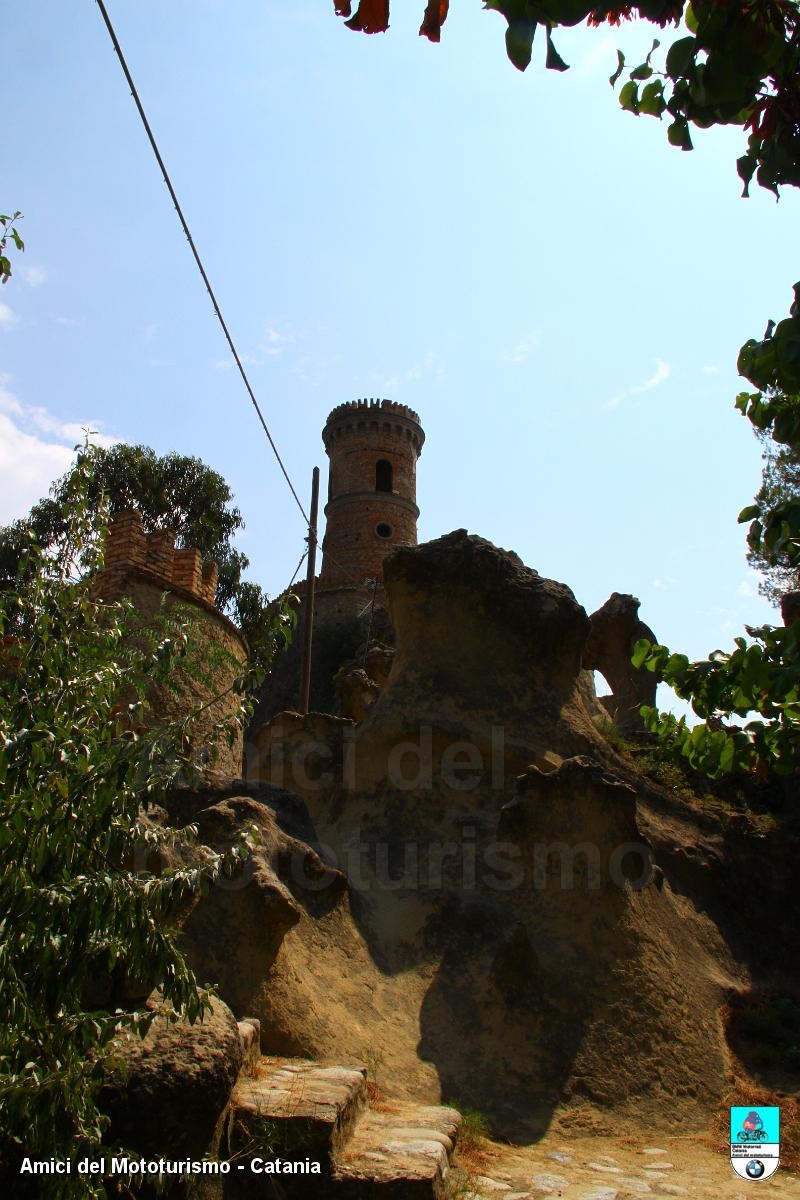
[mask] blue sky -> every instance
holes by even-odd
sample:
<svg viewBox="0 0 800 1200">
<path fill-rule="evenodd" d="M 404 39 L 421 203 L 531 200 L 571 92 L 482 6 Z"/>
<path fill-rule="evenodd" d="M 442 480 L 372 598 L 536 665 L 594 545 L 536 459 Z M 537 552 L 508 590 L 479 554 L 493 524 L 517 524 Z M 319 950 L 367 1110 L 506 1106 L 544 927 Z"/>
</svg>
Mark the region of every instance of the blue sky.
<svg viewBox="0 0 800 1200">
<path fill-rule="evenodd" d="M 569 584 L 589 612 L 615 591 L 633 591 L 660 640 L 695 657 L 728 643 L 744 624 L 772 619 L 747 567 L 737 513 L 751 499 L 761 474 L 757 442 L 734 407 L 738 345 L 786 313 L 797 271 L 798 198 L 759 192 L 742 201 L 734 163 L 744 143 L 735 130 L 698 131 L 692 155 L 668 147 L 665 124 L 623 113 L 607 82 L 620 45 L 638 63 L 653 39 L 648 28 L 560 30 L 555 42 L 572 69 L 563 75 L 544 71 L 544 40 L 524 76 L 505 60 L 502 19 L 473 0 L 455 0 L 439 47 L 417 37 L 423 0 L 395 0 L 390 33 L 369 38 L 345 29 L 325 0 L 107 0 L 112 18 L 198 245 L 291 476 L 305 496 L 313 464 L 326 465 L 319 432 L 331 407 L 357 397 L 387 396 L 418 409 L 428 436 L 419 469 L 420 537 L 425 540 L 463 526 L 519 553 L 529 566 Z M 93 0 L 39 0 L 17 8 L 4 24 L 4 171 L 0 206 L 23 209 L 27 250 L 0 301 L 0 522 L 21 515 L 66 465 L 84 424 L 102 436 L 200 456 L 228 479 L 248 524 L 239 544 L 251 559 L 250 576 L 274 594 L 292 574 L 303 547 L 303 527 L 228 355 Z"/>
</svg>

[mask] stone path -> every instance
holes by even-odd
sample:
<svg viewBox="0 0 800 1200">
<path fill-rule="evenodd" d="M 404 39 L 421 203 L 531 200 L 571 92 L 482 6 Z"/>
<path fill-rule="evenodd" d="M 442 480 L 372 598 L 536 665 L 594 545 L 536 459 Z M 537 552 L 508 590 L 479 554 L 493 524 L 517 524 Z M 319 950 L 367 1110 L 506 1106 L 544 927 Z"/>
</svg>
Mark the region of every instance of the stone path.
<svg viewBox="0 0 800 1200">
<path fill-rule="evenodd" d="M 642 1198 L 685 1197 L 689 1200 L 748 1200 L 759 1195 L 781 1200 L 800 1200 L 800 1178 L 782 1169 L 770 1180 L 752 1185 L 734 1176 L 727 1157 L 698 1136 L 663 1137 L 650 1141 L 627 1128 L 617 1137 L 553 1132 L 531 1147 L 515 1147 L 488 1141 L 457 1148 L 462 1117 L 453 1109 L 373 1096 L 370 1102 L 365 1069 L 258 1055 L 258 1030 L 240 1026 L 248 1064 L 232 1096 L 232 1150 L 239 1161 L 272 1152 L 295 1158 L 316 1157 L 324 1163 L 322 1176 L 293 1181 L 283 1176 L 280 1182 L 286 1196 L 342 1200 L 638 1200 Z M 272 1194 L 266 1182 L 236 1171 L 225 1190 L 225 1200 L 253 1200 Z"/>
<path fill-rule="evenodd" d="M 610 1137 L 565 1137 L 564 1133 L 544 1139 L 533 1147 L 516 1148 L 487 1142 L 481 1150 L 467 1155 L 460 1167 L 457 1155 L 458 1187 L 453 1189 L 460 1200 L 636 1200 L 640 1197 L 685 1197 L 689 1200 L 752 1200 L 753 1196 L 771 1196 L 778 1200 L 800 1200 L 800 1178 L 782 1169 L 771 1180 L 752 1185 L 735 1177 L 724 1154 L 715 1154 L 700 1138 L 662 1138 L 651 1143 L 628 1136 L 618 1141 Z"/>
</svg>

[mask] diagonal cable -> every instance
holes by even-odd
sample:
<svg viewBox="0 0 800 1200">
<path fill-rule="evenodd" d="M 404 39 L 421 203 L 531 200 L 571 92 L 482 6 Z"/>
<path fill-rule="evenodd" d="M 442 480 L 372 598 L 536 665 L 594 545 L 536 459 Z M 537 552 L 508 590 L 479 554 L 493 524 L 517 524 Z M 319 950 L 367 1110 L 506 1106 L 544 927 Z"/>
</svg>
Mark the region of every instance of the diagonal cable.
<svg viewBox="0 0 800 1200">
<path fill-rule="evenodd" d="M 96 0 L 135 103 L 145 130 L 201 276 L 211 299 L 215 314 L 218 319 L 246 389 L 280 468 L 306 524 L 310 528 L 309 519 L 294 487 L 263 415 L 225 320 L 206 272 L 147 118 L 116 34 L 103 0 Z"/>
</svg>

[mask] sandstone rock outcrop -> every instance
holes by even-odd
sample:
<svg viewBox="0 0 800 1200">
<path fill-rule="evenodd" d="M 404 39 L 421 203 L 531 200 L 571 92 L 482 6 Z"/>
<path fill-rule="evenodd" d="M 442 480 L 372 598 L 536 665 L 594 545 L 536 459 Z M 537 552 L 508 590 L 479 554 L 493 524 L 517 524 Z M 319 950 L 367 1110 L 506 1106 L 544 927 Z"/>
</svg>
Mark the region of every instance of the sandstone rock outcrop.
<svg viewBox="0 0 800 1200">
<path fill-rule="evenodd" d="M 498 1132 L 518 1142 L 542 1132 L 564 1103 L 590 1111 L 610 1105 L 654 1129 L 669 1126 L 679 1096 L 685 1121 L 698 1121 L 726 1087 L 724 1044 L 717 1011 L 733 974 L 719 931 L 660 870 L 640 827 L 635 771 L 617 759 L 592 722 L 584 653 L 590 621 L 567 587 L 542 578 L 514 556 L 460 530 L 425 546 L 399 549 L 385 561 L 386 592 L 396 632 L 396 650 L 384 686 L 360 722 L 320 713 L 284 713 L 257 732 L 256 776 L 269 779 L 250 794 L 219 797 L 193 813 L 204 841 L 219 846 L 252 821 L 262 834 L 245 890 L 206 899 L 186 921 L 185 934 L 202 976 L 218 979 L 229 1003 L 261 1020 L 263 1050 L 272 1054 L 355 1062 L 366 1048 L 383 1059 L 396 1096 L 430 1102 L 453 1098 L 487 1113 Z"/>
<path fill-rule="evenodd" d="M 569 588 L 528 569 L 517 556 L 461 529 L 417 548 L 398 548 L 385 560 L 384 575 L 388 605 L 397 641 L 391 672 L 379 698 L 355 732 L 356 786 L 362 789 L 397 774 L 398 747 L 408 743 L 433 756 L 433 772 L 437 775 L 443 754 L 460 742 L 470 744 L 464 758 L 483 765 L 475 770 L 488 770 L 489 759 L 501 754 L 511 777 L 531 761 L 540 761 L 549 750 L 569 755 L 587 750 L 597 738 L 576 691 L 583 650 L 589 631 L 588 618 Z"/>
<path fill-rule="evenodd" d="M 184 1020 L 171 1024 L 166 1011 L 157 1017 L 143 1040 L 133 1033 L 125 1036 L 114 1051 L 125 1067 L 113 1073 L 104 1084 L 99 1099 L 100 1109 L 111 1118 L 106 1137 L 108 1144 L 121 1146 L 147 1157 L 175 1159 L 202 1158 L 211 1145 L 217 1125 L 242 1066 L 243 1050 L 237 1023 L 230 1009 L 221 1001 L 213 998 L 211 1011 L 193 1025 Z M 148 1003 L 157 1008 L 159 1001 L 155 994 Z"/>
<path fill-rule="evenodd" d="M 337 705 L 339 714 L 356 722 L 363 721 L 380 693 L 379 685 L 370 678 L 366 670 L 360 668 L 345 669 L 338 673 L 336 679 Z"/>
<path fill-rule="evenodd" d="M 612 698 L 601 697 L 601 701 L 623 735 L 634 735 L 643 731 L 643 725 L 639 710 L 642 705 L 654 705 L 658 680 L 654 673 L 634 667 L 630 661 L 636 641 L 644 638 L 656 642 L 655 634 L 638 616 L 640 601 L 632 595 L 613 593 L 603 606 L 590 616 L 590 634 L 583 653 L 583 666 L 587 669 L 600 671 L 612 689 Z"/>
<path fill-rule="evenodd" d="M 253 733 L 246 749 L 245 777 L 250 784 L 270 783 L 279 788 L 287 788 L 299 795 L 312 805 L 333 782 L 339 783 L 347 772 L 354 731 L 354 720 L 316 711 L 304 715 L 291 711 L 285 711 L 277 714 Z"/>
<path fill-rule="evenodd" d="M 293 835 L 284 828 L 292 819 L 284 813 L 282 825 L 278 818 L 281 792 L 264 789 L 260 798 L 234 794 L 200 811 L 195 817 L 201 842 L 217 850 L 231 846 L 245 829 L 254 831 L 256 844 L 238 877 L 218 882 L 207 895 L 198 898 L 182 921 L 182 941 L 198 978 L 218 980 L 223 998 L 237 1014 L 260 1015 L 261 992 L 286 933 L 298 923 L 304 906 L 322 912 L 340 899 L 347 883 L 339 871 L 331 870 L 307 841 Z M 272 794 L 276 809 L 264 802 Z"/>
</svg>

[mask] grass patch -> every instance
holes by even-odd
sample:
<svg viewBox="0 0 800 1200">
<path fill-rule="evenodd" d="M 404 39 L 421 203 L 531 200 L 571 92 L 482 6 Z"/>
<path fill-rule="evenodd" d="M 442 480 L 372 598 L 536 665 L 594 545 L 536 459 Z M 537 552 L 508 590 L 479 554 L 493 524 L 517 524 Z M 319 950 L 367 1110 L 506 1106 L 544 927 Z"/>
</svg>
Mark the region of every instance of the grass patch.
<svg viewBox="0 0 800 1200">
<path fill-rule="evenodd" d="M 712 793 L 704 784 L 703 780 L 683 766 L 680 761 L 660 755 L 656 750 L 646 750 L 635 755 L 634 760 L 635 766 L 640 772 L 680 798 L 689 802 L 708 800 L 713 798 Z"/>
<path fill-rule="evenodd" d="M 483 1142 L 489 1140 L 490 1136 L 489 1126 L 486 1117 L 480 1112 L 476 1110 L 458 1108 L 462 1118 L 462 1124 L 459 1136 L 459 1146 L 464 1149 L 471 1149 L 480 1148 Z"/>
<path fill-rule="evenodd" d="M 597 730 L 606 741 L 619 753 L 624 757 L 630 757 L 630 753 L 635 745 L 623 736 L 610 718 L 596 717 L 591 719 Z"/>
<path fill-rule="evenodd" d="M 491 1137 L 489 1124 L 484 1114 L 477 1110 L 463 1106 L 457 1102 L 450 1102 L 448 1106 L 454 1108 L 461 1114 L 462 1122 L 456 1146 L 454 1167 L 450 1174 L 454 1179 L 453 1187 L 460 1186 L 459 1180 L 467 1180 L 469 1185 L 465 1190 L 452 1192 L 454 1198 L 476 1191 L 471 1182 L 474 1175 L 484 1175 L 491 1157 L 488 1144 Z M 447 1199 L 451 1200 L 451 1194 L 448 1190 Z"/>
<path fill-rule="evenodd" d="M 470 1172 L 459 1166 L 450 1167 L 445 1184 L 444 1200 L 467 1200 L 476 1194 L 476 1185 L 474 1177 Z"/>
</svg>

